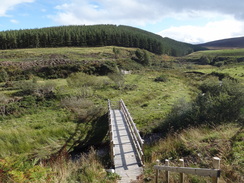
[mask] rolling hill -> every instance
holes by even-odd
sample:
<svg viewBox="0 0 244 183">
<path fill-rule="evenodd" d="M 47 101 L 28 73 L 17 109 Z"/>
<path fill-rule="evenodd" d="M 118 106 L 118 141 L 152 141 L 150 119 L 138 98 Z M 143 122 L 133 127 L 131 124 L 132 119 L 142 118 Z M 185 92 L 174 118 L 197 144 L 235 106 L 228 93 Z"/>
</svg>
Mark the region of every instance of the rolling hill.
<svg viewBox="0 0 244 183">
<path fill-rule="evenodd" d="M 180 42 L 168 38 L 164 38 L 156 34 L 149 32 L 136 28 L 128 26 L 120 25 L 92 25 L 90 26 L 83 25 L 79 26 L 64 26 L 54 27 L 35 29 L 17 30 L 5 31 L 0 32 L 0 49 L 34 48 L 66 47 L 87 47 L 110 46 L 114 46 L 131 47 L 144 49 L 157 54 L 165 54 L 173 56 L 182 56 L 193 52 L 199 49 L 198 46 Z"/>
<path fill-rule="evenodd" d="M 219 48 L 244 48 L 244 37 L 237 37 L 235 38 L 231 38 L 219 40 L 209 42 L 202 44 L 198 45 L 201 46 L 211 48 L 216 48 L 214 49 Z"/>
</svg>

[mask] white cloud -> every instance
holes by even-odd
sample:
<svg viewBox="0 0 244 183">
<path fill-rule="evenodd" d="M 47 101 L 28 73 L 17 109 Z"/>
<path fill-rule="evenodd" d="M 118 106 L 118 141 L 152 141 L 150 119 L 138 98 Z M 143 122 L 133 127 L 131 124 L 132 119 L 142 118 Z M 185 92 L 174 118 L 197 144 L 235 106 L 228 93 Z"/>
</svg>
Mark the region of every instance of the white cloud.
<svg viewBox="0 0 244 183">
<path fill-rule="evenodd" d="M 18 20 L 12 19 L 9 21 L 14 24 L 18 24 L 20 22 L 16 21 Z"/>
<path fill-rule="evenodd" d="M 242 22 L 233 18 L 228 16 L 229 17 L 226 16 L 223 20 L 210 22 L 202 26 L 187 25 L 185 26 L 171 27 L 160 32 L 158 34 L 164 37 L 169 37 L 173 39 L 185 42 L 192 43 L 202 43 L 216 40 L 221 39 L 235 37 L 239 36 L 243 36 L 244 30 L 244 22 Z"/>
<path fill-rule="evenodd" d="M 51 17 L 57 22 L 61 24 L 115 24 L 138 25 L 144 25 L 149 22 L 152 22 L 162 18 L 159 16 L 157 16 L 158 10 L 154 11 L 154 4 L 142 3 L 138 0 L 116 0 L 118 1 L 106 0 L 95 1 L 91 2 L 90 0 L 77 1 L 79 0 L 72 0 L 72 3 L 65 3 L 56 7 L 59 12 L 55 15 Z"/>
<path fill-rule="evenodd" d="M 67 3 L 62 4 L 56 7 L 60 11 L 55 15 L 51 17 L 61 24 L 72 24 L 72 21 L 77 22 L 81 24 L 91 24 L 106 23 L 138 25 L 144 25 L 148 23 L 157 22 L 168 16 L 181 16 L 191 18 L 198 16 L 207 16 L 200 13 L 203 12 L 215 12 L 215 13 L 231 15 L 237 18 L 244 18 L 244 1 L 236 0 L 228 1 L 230 0 L 160 0 L 150 0 L 152 1 L 144 0 L 92 0 L 94 1 L 88 0 L 67 0 Z"/>
<path fill-rule="evenodd" d="M 23 3 L 30 3 L 36 1 L 34 0 L 1 0 L 0 11 L 0 17 L 3 16 L 7 16 L 7 11 L 11 10 L 17 5 Z"/>
</svg>

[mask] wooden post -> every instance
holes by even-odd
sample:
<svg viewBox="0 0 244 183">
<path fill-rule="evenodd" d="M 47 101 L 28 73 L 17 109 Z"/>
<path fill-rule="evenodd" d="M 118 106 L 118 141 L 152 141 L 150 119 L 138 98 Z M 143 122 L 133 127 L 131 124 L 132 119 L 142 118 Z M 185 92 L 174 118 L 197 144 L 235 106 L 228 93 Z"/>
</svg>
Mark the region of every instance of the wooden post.
<svg viewBox="0 0 244 183">
<path fill-rule="evenodd" d="M 169 183 L 169 171 L 165 171 L 166 183 Z M 169 166 L 169 160 L 167 159 L 165 159 L 165 166 Z"/>
<path fill-rule="evenodd" d="M 180 183 L 184 183 L 184 173 L 180 173 Z M 183 167 L 184 167 L 184 159 L 179 159 L 180 163 L 180 166 Z"/>
<path fill-rule="evenodd" d="M 220 169 L 220 158 L 216 157 L 213 157 L 213 168 L 216 169 Z M 212 183 L 218 183 L 219 181 L 219 177 L 212 177 Z"/>
<path fill-rule="evenodd" d="M 114 160 L 113 149 L 113 141 L 111 139 L 110 144 L 110 154 L 111 162 L 115 161 Z"/>
<path fill-rule="evenodd" d="M 157 168 L 156 171 L 156 177 L 155 182 L 158 183 L 159 174 L 159 170 Z M 160 164 L 160 160 L 157 159 L 156 161 L 158 166 Z"/>
<path fill-rule="evenodd" d="M 143 164 L 144 167 L 145 158 L 144 160 L 145 156 L 144 158 L 144 140 L 143 143 L 141 146 L 142 152 L 143 152 L 142 156 L 142 160 L 141 160 Z"/>
<path fill-rule="evenodd" d="M 119 110 L 123 109 L 122 108 L 122 98 L 118 103 Z"/>
</svg>

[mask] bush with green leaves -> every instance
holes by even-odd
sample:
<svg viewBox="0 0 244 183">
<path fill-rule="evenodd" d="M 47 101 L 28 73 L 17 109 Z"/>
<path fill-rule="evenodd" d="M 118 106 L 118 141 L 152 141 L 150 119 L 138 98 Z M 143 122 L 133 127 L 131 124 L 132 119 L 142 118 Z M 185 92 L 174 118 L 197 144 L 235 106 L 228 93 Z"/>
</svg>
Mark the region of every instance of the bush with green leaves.
<svg viewBox="0 0 244 183">
<path fill-rule="evenodd" d="M 116 72 L 115 72 L 108 74 L 108 76 L 115 84 L 117 89 L 122 89 L 124 87 L 125 79 L 123 74 L 119 71 L 118 71 Z"/>
<path fill-rule="evenodd" d="M 237 121 L 242 121 L 241 116 L 241 112 L 244 107 L 244 88 L 241 84 L 236 81 L 228 79 L 223 79 L 221 83 L 215 76 L 203 82 L 199 88 L 202 92 L 197 96 L 195 100 L 191 102 L 187 102 L 183 100 L 178 101 L 173 107 L 167 118 L 160 128 L 166 133 L 170 129 L 174 131 L 183 129 L 191 126 L 206 125 L 214 125 L 223 123 L 227 123 Z"/>
<path fill-rule="evenodd" d="M 36 78 L 33 78 L 33 80 L 24 81 L 26 80 L 16 82 L 15 87 L 19 88 L 21 90 L 20 94 L 21 93 L 24 95 L 31 95 L 36 96 L 42 98 L 50 98 L 54 97 L 54 93 L 56 86 L 57 85 L 53 82 L 45 82 L 44 84 L 36 82 Z"/>
<path fill-rule="evenodd" d="M 5 69 L 2 68 L 0 71 L 0 82 L 5 82 L 9 80 L 9 76 Z"/>
<path fill-rule="evenodd" d="M 137 49 L 135 52 L 136 58 L 135 60 L 143 65 L 147 66 L 150 65 L 151 59 L 149 53 L 145 50 Z"/>
<path fill-rule="evenodd" d="M 211 63 L 210 57 L 209 59 L 207 56 L 202 56 L 199 60 L 201 64 L 206 65 Z"/>
<path fill-rule="evenodd" d="M 67 79 L 68 86 L 73 87 L 85 87 L 94 86 L 98 86 L 100 83 L 97 81 L 96 76 L 92 75 L 84 74 L 86 73 L 78 72 L 80 73 L 75 73 L 70 75 Z"/>
<path fill-rule="evenodd" d="M 165 75 L 160 75 L 160 76 L 155 78 L 154 81 L 157 82 L 166 82 L 170 79 L 167 78 L 169 77 Z"/>
</svg>

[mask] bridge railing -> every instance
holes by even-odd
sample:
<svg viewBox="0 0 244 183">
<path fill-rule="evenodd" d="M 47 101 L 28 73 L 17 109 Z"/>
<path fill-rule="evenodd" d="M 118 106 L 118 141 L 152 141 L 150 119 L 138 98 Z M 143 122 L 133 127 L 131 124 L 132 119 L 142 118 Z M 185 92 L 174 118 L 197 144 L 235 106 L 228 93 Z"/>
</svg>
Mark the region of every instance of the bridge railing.
<svg viewBox="0 0 244 183">
<path fill-rule="evenodd" d="M 217 183 L 219 182 L 220 172 L 221 172 L 220 167 L 220 160 L 218 157 L 214 157 L 213 160 L 213 169 L 202 168 L 198 168 L 184 167 L 184 160 L 182 159 L 180 159 L 181 165 L 181 167 L 177 167 L 169 166 L 169 160 L 165 160 L 165 165 L 155 165 L 154 168 L 156 170 L 156 174 L 155 181 L 157 183 L 159 182 L 159 172 L 160 170 L 164 170 L 165 172 L 165 177 L 166 181 L 164 182 L 169 183 L 170 181 L 169 172 L 176 172 L 180 173 L 180 183 L 184 183 L 184 174 L 191 174 L 201 176 L 207 176 L 212 177 L 212 183 Z M 159 164 L 159 161 L 158 162 Z"/>
<path fill-rule="evenodd" d="M 110 144 L 110 154 L 111 158 L 110 158 L 112 162 L 111 161 L 112 165 L 114 165 L 114 161 L 113 163 L 115 154 L 113 147 L 114 147 L 114 136 L 113 131 L 114 131 L 112 123 L 112 115 L 111 113 L 112 109 L 111 102 L 112 101 L 108 100 L 108 112 L 109 128 Z"/>
<path fill-rule="evenodd" d="M 120 109 L 122 112 L 125 118 L 125 120 L 129 128 L 130 133 L 132 137 L 133 142 L 142 166 L 144 165 L 144 152 L 143 148 L 144 144 L 144 140 L 141 137 L 138 129 L 137 129 L 136 125 L 133 120 L 125 104 L 121 98 L 120 103 Z"/>
</svg>

